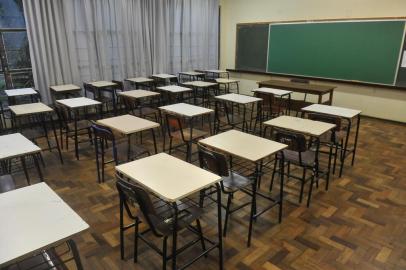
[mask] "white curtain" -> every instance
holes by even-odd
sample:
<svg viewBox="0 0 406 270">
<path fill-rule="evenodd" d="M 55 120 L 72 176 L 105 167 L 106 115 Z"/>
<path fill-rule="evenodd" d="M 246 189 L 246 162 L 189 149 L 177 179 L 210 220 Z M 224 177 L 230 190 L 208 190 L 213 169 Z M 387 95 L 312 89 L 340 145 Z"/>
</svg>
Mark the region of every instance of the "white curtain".
<svg viewBox="0 0 406 270">
<path fill-rule="evenodd" d="M 48 89 L 49 85 L 71 83 L 81 85 L 83 81 L 102 80 L 122 80 L 128 77 L 149 75 L 162 72 L 171 73 L 196 69 L 209 69 L 218 68 L 218 16 L 219 0 L 23 0 L 35 85 L 46 101 L 50 101 Z"/>
</svg>

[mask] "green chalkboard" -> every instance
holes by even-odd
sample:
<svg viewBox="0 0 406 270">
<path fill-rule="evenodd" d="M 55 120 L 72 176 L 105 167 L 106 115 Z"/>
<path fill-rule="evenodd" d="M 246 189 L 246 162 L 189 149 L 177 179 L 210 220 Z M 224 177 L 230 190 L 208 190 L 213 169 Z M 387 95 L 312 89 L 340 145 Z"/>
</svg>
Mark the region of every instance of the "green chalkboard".
<svg viewBox="0 0 406 270">
<path fill-rule="evenodd" d="M 236 68 L 244 70 L 261 71 L 265 72 L 267 67 L 268 41 L 269 23 L 263 24 L 241 24 L 237 26 L 236 61 Z"/>
<path fill-rule="evenodd" d="M 344 21 L 342 22 L 327 22 L 271 24 L 269 35 L 269 44 L 267 72 L 274 73 L 344 80 L 352 80 L 371 83 L 394 85 L 398 68 L 399 55 L 403 40 L 405 21 L 360 21 L 352 22 Z"/>
</svg>

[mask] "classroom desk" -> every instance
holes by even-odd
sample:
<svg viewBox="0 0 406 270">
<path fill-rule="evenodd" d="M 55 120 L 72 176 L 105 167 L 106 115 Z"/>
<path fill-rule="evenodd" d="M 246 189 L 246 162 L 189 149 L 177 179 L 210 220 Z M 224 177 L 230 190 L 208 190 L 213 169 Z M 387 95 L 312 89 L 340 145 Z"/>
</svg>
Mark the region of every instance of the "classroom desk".
<svg viewBox="0 0 406 270">
<path fill-rule="evenodd" d="M 113 108 L 115 115 L 117 112 L 117 100 L 116 102 L 117 97 L 117 93 L 116 88 L 118 85 L 115 83 L 108 81 L 97 81 L 93 82 L 87 83 L 95 89 L 96 96 L 95 97 L 96 100 L 100 100 L 101 92 L 105 91 L 111 93 L 112 97 Z M 85 95 L 87 97 L 86 92 Z"/>
<path fill-rule="evenodd" d="M 98 124 L 105 126 L 122 134 L 127 136 L 128 142 L 128 158 L 130 158 L 131 148 L 131 135 L 140 132 L 147 130 L 150 130 L 153 138 L 154 146 L 155 153 L 157 153 L 157 147 L 154 129 L 160 126 L 160 124 L 141 118 L 131 115 L 127 114 L 124 115 L 103 119 L 97 121 Z"/>
<path fill-rule="evenodd" d="M 202 93 L 202 97 L 203 101 L 202 102 L 203 106 L 209 106 L 209 89 L 212 88 L 216 87 L 218 84 L 213 82 L 208 82 L 204 81 L 199 80 L 195 81 L 191 81 L 183 83 L 183 85 L 186 85 L 192 87 L 194 92 L 193 93 L 194 102 L 195 106 L 197 104 L 198 90 L 201 89 Z M 206 103 L 205 104 L 205 99 L 208 102 Z"/>
<path fill-rule="evenodd" d="M 45 183 L 36 184 L 0 194 L 0 214 L 1 218 L 0 231 L 0 268 L 27 257 L 31 254 L 48 248 L 60 243 L 67 241 L 73 236 L 89 228 L 89 225 L 85 222 Z"/>
<path fill-rule="evenodd" d="M 162 86 L 155 88 L 158 90 L 165 92 L 168 96 L 168 103 L 172 103 L 174 101 L 173 98 L 174 96 L 179 102 L 182 98 L 184 93 L 190 92 L 193 90 L 190 88 L 184 87 L 176 85 L 168 85 L 166 86 Z"/>
<path fill-rule="evenodd" d="M 33 156 L 34 163 L 41 181 L 43 181 L 43 176 L 39 164 L 37 154 L 41 153 L 41 149 L 31 141 L 19 133 L 14 133 L 12 134 L 4 135 L 0 136 L 0 161 L 4 171 L 7 171 L 5 162 L 13 158 L 20 158 L 24 173 L 28 184 L 30 184 L 30 178 L 27 169 L 25 159 L 28 156 Z"/>
<path fill-rule="evenodd" d="M 206 72 L 206 77 L 209 79 L 213 79 L 222 77 L 222 75 L 226 75 L 227 78 L 229 78 L 229 72 L 225 70 L 216 70 L 212 69 L 214 70 L 204 70 L 205 74 Z"/>
<path fill-rule="evenodd" d="M 80 95 L 81 88 L 80 87 L 73 84 L 67 84 L 63 85 L 57 85 L 51 86 L 49 87 L 52 97 L 53 101 L 55 102 L 55 101 L 59 96 L 63 96 L 64 98 L 68 98 L 72 96 L 79 95 Z"/>
<path fill-rule="evenodd" d="M 78 139 L 77 128 L 77 124 L 79 116 L 79 110 L 82 108 L 87 108 L 97 106 L 101 106 L 102 103 L 98 101 L 84 97 L 79 97 L 77 98 L 72 98 L 68 99 L 56 100 L 56 104 L 57 103 L 63 106 L 69 110 L 69 112 L 73 112 L 74 116 L 74 129 L 75 151 L 75 155 L 78 161 L 79 159 Z M 100 108 L 100 112 L 102 111 Z"/>
<path fill-rule="evenodd" d="M 183 79 L 186 78 L 186 81 L 190 81 L 199 80 L 199 77 L 201 81 L 202 80 L 204 79 L 205 73 L 201 72 L 192 71 L 189 71 L 185 72 L 179 72 L 179 77 L 182 82 L 183 82 Z"/>
<path fill-rule="evenodd" d="M 282 107 L 282 99 L 285 98 L 287 99 L 287 110 L 288 114 L 290 113 L 291 93 L 293 93 L 293 91 L 284 90 L 272 88 L 262 87 L 260 88 L 254 89 L 251 91 L 255 94 L 256 93 L 260 93 L 264 95 L 272 95 L 278 98 L 279 98 L 278 111 L 278 115 L 280 114 Z M 271 104 L 270 104 L 271 106 L 273 105 Z"/>
<path fill-rule="evenodd" d="M 295 92 L 316 95 L 318 96 L 318 104 L 324 104 L 331 105 L 332 103 L 335 86 L 323 85 L 316 84 L 310 83 L 303 83 L 287 81 L 277 80 L 270 80 L 266 81 L 262 81 L 257 83 L 260 88 L 263 87 L 276 88 L 284 90 L 289 90 Z M 292 109 L 298 111 L 303 107 L 312 104 L 308 102 L 296 100 L 292 100 Z M 328 94 L 328 100 L 323 102 L 323 96 Z"/>
<path fill-rule="evenodd" d="M 283 191 L 283 174 L 281 174 L 280 181 L 280 193 L 278 198 L 273 198 L 265 194 L 260 193 L 257 189 L 258 183 L 261 179 L 263 163 L 264 159 L 286 148 L 287 145 L 276 142 L 250 134 L 235 130 L 231 130 L 200 140 L 199 143 L 208 147 L 227 154 L 231 156 L 235 156 L 251 162 L 255 165 L 255 180 L 253 185 L 252 202 L 250 216 L 248 238 L 247 245 L 250 246 L 252 233 L 253 221 L 258 217 L 274 206 L 279 204 L 279 223 L 282 219 Z M 256 196 L 258 195 L 272 202 L 272 204 L 259 212 L 257 212 L 256 201 Z M 281 170 L 283 170 L 283 166 L 281 166 Z"/>
<path fill-rule="evenodd" d="M 239 81 L 234 79 L 222 78 L 218 78 L 214 80 L 220 85 L 223 85 L 225 90 L 225 93 L 230 93 L 230 86 L 231 84 L 235 84 L 236 86 L 237 94 L 239 94 Z"/>
<path fill-rule="evenodd" d="M 9 105 L 13 105 L 17 104 L 16 99 L 22 97 L 28 97 L 28 95 L 31 99 L 31 102 L 35 102 L 34 100 L 34 96 L 39 96 L 38 92 L 32 88 L 21 88 L 17 89 L 12 89 L 4 90 L 7 97 L 8 97 Z"/>
<path fill-rule="evenodd" d="M 177 226 L 178 209 L 177 202 L 186 197 L 210 186 L 215 185 L 217 190 L 218 232 L 218 242 L 213 246 L 219 248 L 219 263 L 220 269 L 223 269 L 221 210 L 221 193 L 219 184 L 221 177 L 200 168 L 196 166 L 164 153 L 160 153 L 155 155 L 120 165 L 116 166 L 116 171 L 143 187 L 150 192 L 156 195 L 171 204 L 174 210 L 174 226 Z M 172 269 L 176 269 L 177 231 L 175 228 L 173 231 L 172 260 Z"/>
<path fill-rule="evenodd" d="M 319 164 L 318 153 L 319 153 L 320 139 L 321 136 L 335 127 L 335 124 L 333 124 L 296 117 L 288 116 L 279 116 L 279 117 L 269 120 L 263 123 L 265 126 L 264 132 L 264 136 L 266 135 L 266 131 L 267 127 L 271 127 L 271 135 L 272 133 L 272 128 L 276 128 L 283 129 L 306 135 L 316 140 L 316 156 L 315 158 L 316 164 Z M 327 171 L 322 173 L 321 175 L 326 175 L 326 191 L 328 188 L 330 175 L 331 159 L 332 153 L 332 149 L 330 146 L 328 165 Z M 320 172 L 318 165 L 315 172 L 317 172 L 316 177 L 319 178 L 320 176 L 319 172 Z"/>
<path fill-rule="evenodd" d="M 193 139 L 192 141 L 193 127 L 193 120 L 197 117 L 201 116 L 208 115 L 214 112 L 212 109 L 197 106 L 184 103 L 179 103 L 160 107 L 158 108 L 165 113 L 185 118 L 189 123 L 190 135 L 189 146 L 189 150 L 187 154 L 187 161 L 191 162 Z M 211 122 L 209 118 L 209 129 L 211 134 Z"/>
<path fill-rule="evenodd" d="M 134 103 L 139 109 L 139 114 L 142 115 L 142 113 L 141 100 L 145 99 L 152 98 L 160 96 L 160 93 L 147 90 L 137 89 L 139 90 L 130 90 L 117 93 L 118 96 L 121 97 L 130 98 L 128 99 L 132 99 L 136 102 Z M 133 107 L 131 106 L 130 106 L 131 108 Z"/>
<path fill-rule="evenodd" d="M 239 124 L 234 121 L 234 104 L 243 106 L 243 115 L 241 131 L 248 131 L 248 125 L 246 122 L 246 107 L 252 103 L 251 113 L 250 126 L 251 129 L 251 124 L 253 117 L 252 118 L 255 104 L 257 104 L 257 118 L 261 113 L 261 105 L 262 99 L 246 95 L 231 93 L 229 94 L 215 96 L 216 104 L 215 103 L 216 115 L 217 126 L 215 129 L 217 134 L 220 129 L 219 102 L 223 103 L 224 108 L 227 119 L 227 124 L 234 128 Z M 229 112 L 228 108 L 227 103 L 231 103 L 231 122 L 229 116 Z"/>
<path fill-rule="evenodd" d="M 9 106 L 9 108 L 12 113 L 12 124 L 14 128 L 19 124 L 21 129 L 22 127 L 21 118 L 26 117 L 34 116 L 38 116 L 41 120 L 44 132 L 44 136 L 46 137 L 48 145 L 48 149 L 50 152 L 52 148 L 49 142 L 49 140 L 46 121 L 49 121 L 51 123 L 51 127 L 53 131 L 55 141 L 61 163 L 63 164 L 63 160 L 56 131 L 54 121 L 52 115 L 54 111 L 53 109 L 43 103 L 39 102 L 37 103 L 33 103 L 17 105 Z"/>
<path fill-rule="evenodd" d="M 336 116 L 346 120 L 348 122 L 347 125 L 346 136 L 344 144 L 343 155 L 341 155 L 340 164 L 340 169 L 339 176 L 341 177 L 346 156 L 352 153 L 352 160 L 351 165 L 353 166 L 354 164 L 359 132 L 361 111 L 359 110 L 350 109 L 341 107 L 324 105 L 322 104 L 315 104 L 302 108 L 302 112 L 316 113 L 334 116 Z M 349 138 L 354 117 L 357 121 L 355 136 L 352 149 L 348 149 Z"/>
<path fill-rule="evenodd" d="M 135 77 L 133 78 L 129 78 L 124 80 L 135 84 L 135 88 L 138 89 L 140 85 L 147 86 L 145 87 L 151 88 L 152 83 L 153 85 L 154 80 L 150 78 L 142 77 Z"/>
</svg>

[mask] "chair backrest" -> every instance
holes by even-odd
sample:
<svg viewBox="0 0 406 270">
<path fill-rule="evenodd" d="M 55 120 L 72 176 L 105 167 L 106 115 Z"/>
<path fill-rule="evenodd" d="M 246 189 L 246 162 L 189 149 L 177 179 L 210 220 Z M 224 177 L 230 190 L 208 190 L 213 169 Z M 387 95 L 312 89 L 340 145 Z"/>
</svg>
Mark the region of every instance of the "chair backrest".
<svg viewBox="0 0 406 270">
<path fill-rule="evenodd" d="M 179 117 L 169 114 L 165 114 L 166 123 L 168 134 L 171 138 L 173 132 L 180 132 L 183 141 L 184 140 L 185 142 L 185 138 L 183 132 L 183 127 L 181 119 Z"/>
<path fill-rule="evenodd" d="M 115 142 L 115 138 L 113 133 L 110 128 L 106 127 L 107 126 L 100 125 L 93 121 L 91 126 L 93 133 L 95 136 L 95 138 L 99 138 L 105 140 Z"/>
<path fill-rule="evenodd" d="M 170 78 L 169 81 L 171 85 L 178 85 L 179 82 L 178 77 L 172 77 L 174 78 Z"/>
<path fill-rule="evenodd" d="M 93 86 L 91 84 L 84 82 L 83 85 L 85 91 L 85 95 L 87 98 L 87 94 L 88 92 L 93 94 L 94 97 L 95 95 L 95 90 Z"/>
<path fill-rule="evenodd" d="M 141 187 L 123 180 L 118 176 L 119 179 L 117 180 L 116 185 L 119 194 L 120 200 L 120 204 L 122 204 L 126 210 L 127 214 L 132 218 L 135 219 L 135 216 L 130 209 L 130 205 L 138 204 L 139 208 L 147 223 L 155 235 L 159 236 L 163 235 L 157 230 L 156 226 L 157 218 L 158 216 L 151 199 L 147 192 Z"/>
<path fill-rule="evenodd" d="M 229 172 L 227 162 L 225 155 L 222 154 L 211 150 L 201 145 L 198 145 L 198 151 L 200 167 L 220 176 L 224 177 L 225 176 L 229 176 Z"/>
<path fill-rule="evenodd" d="M 319 121 L 332 124 L 334 124 L 337 126 L 332 130 L 335 131 L 340 131 L 341 129 L 341 118 L 337 116 L 328 115 L 316 113 L 308 113 L 308 118 L 312 120 Z"/>
<path fill-rule="evenodd" d="M 259 92 L 255 92 L 255 97 L 261 98 L 262 100 L 262 110 L 265 111 L 270 111 L 272 107 L 272 103 L 274 102 L 274 95 L 272 94 L 267 94 Z"/>
<path fill-rule="evenodd" d="M 293 151 L 301 153 L 307 150 L 306 141 L 305 135 L 298 133 L 278 129 L 274 131 L 274 137 L 275 141 L 288 145 L 287 149 Z"/>
</svg>

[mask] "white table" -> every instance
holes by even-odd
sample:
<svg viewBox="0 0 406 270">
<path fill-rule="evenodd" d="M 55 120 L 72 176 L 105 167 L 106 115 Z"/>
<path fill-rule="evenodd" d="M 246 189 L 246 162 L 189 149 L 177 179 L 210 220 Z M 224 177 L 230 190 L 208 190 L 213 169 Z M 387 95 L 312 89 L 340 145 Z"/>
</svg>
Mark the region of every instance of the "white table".
<svg viewBox="0 0 406 270">
<path fill-rule="evenodd" d="M 207 75 L 207 77 L 214 79 L 215 77 L 220 78 L 224 73 L 228 79 L 229 77 L 229 72 L 225 70 L 211 69 L 209 70 L 204 70 L 204 71 Z"/>
<path fill-rule="evenodd" d="M 65 84 L 63 85 L 58 85 L 50 86 L 49 88 L 51 92 L 53 100 L 55 101 L 58 98 L 56 97 L 63 96 L 64 98 L 68 98 L 71 96 L 79 95 L 79 93 L 81 90 L 82 89 L 78 86 L 73 84 Z"/>
<path fill-rule="evenodd" d="M 164 153 L 158 154 L 116 166 L 116 171 L 138 184 L 142 186 L 147 190 L 168 202 L 173 206 L 175 214 L 174 221 L 174 226 L 177 227 L 177 201 L 206 188 L 216 184 L 218 200 L 218 241 L 217 245 L 220 254 L 220 267 L 223 264 L 222 255 L 221 215 L 220 194 L 219 182 L 221 177 L 196 166 Z M 173 253 L 175 255 L 172 259 L 172 268 L 176 270 L 176 249 L 177 230 L 173 229 Z"/>
<path fill-rule="evenodd" d="M 296 117 L 288 116 L 279 116 L 279 117 L 269 120 L 263 123 L 266 126 L 272 127 L 289 130 L 291 131 L 300 133 L 314 137 L 319 137 L 325 133 L 333 129 L 336 126 L 333 124 Z"/>
<path fill-rule="evenodd" d="M 187 160 L 191 162 L 193 139 L 192 141 L 193 127 L 193 121 L 195 117 L 197 117 L 212 114 L 214 111 L 211 109 L 184 103 L 175 104 L 159 107 L 160 111 L 164 112 L 164 113 L 182 117 L 186 119 L 189 123 L 190 135 L 189 146 L 189 150 L 187 154 Z M 211 122 L 209 118 L 209 126 L 210 134 L 212 131 Z"/>
<path fill-rule="evenodd" d="M 170 74 L 160 73 L 162 74 L 153 74 L 152 77 L 163 80 L 174 78 L 177 78 L 177 76 Z"/>
<path fill-rule="evenodd" d="M 22 125 L 21 119 L 24 117 L 36 116 L 40 119 L 44 132 L 44 136 L 47 140 L 48 146 L 48 151 L 56 147 L 51 147 L 48 136 L 47 125 L 46 121 L 50 122 L 54 137 L 57 150 L 59 155 L 60 161 L 63 165 L 63 160 L 56 131 L 54 121 L 52 115 L 54 111 L 52 108 L 43 103 L 39 102 L 38 103 L 34 103 L 15 105 L 9 106 L 9 108 L 12 113 L 12 123 L 13 127 L 17 127 L 21 129 L 23 128 L 23 123 Z M 40 124 L 36 122 L 35 124 Z"/>
<path fill-rule="evenodd" d="M 229 125 L 233 128 L 237 128 L 237 125 L 242 123 L 241 130 L 246 131 L 251 129 L 253 117 L 252 116 L 254 110 L 254 106 L 257 104 L 257 115 L 254 117 L 257 118 L 261 115 L 261 106 L 258 105 L 262 102 L 261 98 L 254 97 L 246 95 L 237 94 L 233 93 L 221 95 L 215 97 L 216 103 L 216 121 L 218 122 L 217 129 L 218 132 L 220 128 L 219 109 L 219 102 L 222 102 L 227 118 L 227 125 Z M 234 104 L 243 106 L 243 120 L 239 123 L 234 121 Z M 252 105 L 251 112 L 251 116 L 249 128 L 246 119 L 247 106 L 251 104 Z M 229 109 L 226 103 L 231 103 L 231 115 L 232 119 L 230 120 L 228 117 L 229 113 Z"/>
<path fill-rule="evenodd" d="M 345 159 L 347 155 L 352 153 L 352 160 L 351 165 L 354 166 L 355 156 L 358 141 L 359 131 L 361 115 L 361 111 L 359 110 L 321 104 L 312 104 L 312 105 L 302 108 L 303 112 L 311 113 L 315 113 L 339 117 L 347 121 L 346 138 L 344 144 L 344 154 L 341 159 L 340 170 L 339 176 L 341 177 L 343 170 Z M 355 136 L 352 149 L 348 149 L 349 137 L 351 132 L 351 128 L 353 124 L 353 119 L 356 118 L 356 123 L 357 121 Z"/>
<path fill-rule="evenodd" d="M 27 96 L 32 95 L 38 95 L 38 92 L 36 91 L 32 88 L 20 88 L 18 89 L 12 89 L 4 90 L 6 95 L 9 97 Z"/>
<path fill-rule="evenodd" d="M 235 84 L 237 86 L 236 91 L 237 89 L 237 94 L 239 94 L 239 81 L 234 79 L 224 78 L 218 78 L 216 79 L 215 79 L 218 84 L 223 85 L 224 85 L 225 89 L 225 92 L 228 93 L 230 92 L 230 84 Z"/>
<path fill-rule="evenodd" d="M 135 84 L 135 88 L 138 89 L 140 85 L 141 86 L 145 86 L 151 89 L 151 87 L 154 81 L 152 78 L 142 77 L 136 77 L 132 78 L 128 78 L 124 80 L 133 84 Z"/>
<path fill-rule="evenodd" d="M 86 109 L 87 108 L 92 107 L 101 106 L 102 103 L 98 101 L 89 98 L 83 97 L 79 97 L 77 98 L 72 98 L 66 99 L 56 100 L 56 103 L 61 105 L 68 109 L 70 111 L 68 112 L 73 112 L 74 116 L 74 129 L 75 151 L 75 155 L 77 159 L 78 161 L 79 159 L 79 146 L 77 128 L 77 124 L 79 116 L 79 110 L 82 108 Z M 100 107 L 100 114 L 102 110 Z"/>
<path fill-rule="evenodd" d="M 41 148 L 25 137 L 19 133 L 14 133 L 12 134 L 4 135 L 0 136 L 0 161 L 5 161 L 14 158 L 20 158 L 21 163 L 27 180 L 28 184 L 30 184 L 30 178 L 27 169 L 25 161 L 25 156 L 32 156 L 38 173 L 41 181 L 43 181 L 42 173 L 39 165 L 38 160 L 37 154 L 41 153 Z"/>
<path fill-rule="evenodd" d="M 262 88 L 257 88 L 252 90 L 252 92 L 257 92 L 265 94 L 271 94 L 280 97 L 287 96 L 294 92 L 292 91 L 285 90 L 273 88 L 261 87 Z"/>
<path fill-rule="evenodd" d="M 198 80 L 199 78 L 204 79 L 205 73 L 201 72 L 191 71 L 187 71 L 183 72 L 179 72 L 179 77 L 181 82 L 185 81 L 182 79 L 185 78 L 186 78 L 186 81 L 189 81 Z"/>
<path fill-rule="evenodd" d="M 117 96 L 117 90 L 118 84 L 108 81 L 97 81 L 88 83 L 95 90 L 94 93 L 94 98 L 97 100 L 101 100 L 100 97 L 102 96 L 102 92 L 106 92 L 110 94 L 111 94 L 111 99 L 113 106 L 114 113 L 116 114 L 117 110 L 117 100 L 116 102 Z M 86 91 L 86 87 L 85 90 L 85 96 L 87 96 Z"/>
<path fill-rule="evenodd" d="M 283 144 L 236 130 L 229 130 L 229 131 L 221 133 L 199 141 L 200 144 L 235 157 L 239 157 L 255 164 L 255 181 L 253 185 L 253 191 L 248 238 L 248 246 L 250 245 L 252 232 L 253 220 L 274 206 L 279 204 L 279 223 L 282 219 L 283 191 L 283 173 L 280 178 L 281 185 L 279 198 L 273 198 L 257 191 L 257 187 L 261 180 L 263 161 L 265 158 L 269 157 L 286 148 L 288 145 Z M 271 206 L 267 207 L 265 210 L 257 212 L 256 207 L 256 196 L 258 195 L 272 202 Z M 281 170 L 283 170 L 283 160 L 280 164 Z"/>
<path fill-rule="evenodd" d="M 90 82 L 89 84 L 96 88 L 100 88 L 115 87 L 117 86 L 117 84 L 109 81 L 96 81 L 94 82 Z"/>
<path fill-rule="evenodd" d="M 183 83 L 183 85 L 189 86 L 193 88 L 194 92 L 193 95 L 194 101 L 195 106 L 197 103 L 198 90 L 201 89 L 202 92 L 203 104 L 207 104 L 204 106 L 209 106 L 209 89 L 212 88 L 216 87 L 218 84 L 213 82 L 209 82 L 199 80 L 195 81 L 191 81 Z M 217 92 L 217 89 L 214 90 L 216 90 L 215 93 Z"/>
<path fill-rule="evenodd" d="M 3 267 L 29 256 L 31 254 L 67 240 L 73 236 L 89 228 L 89 225 L 84 221 L 45 183 L 40 183 L 0 194 L 0 266 Z"/>
<path fill-rule="evenodd" d="M 135 99 L 149 98 L 150 97 L 158 96 L 161 94 L 156 92 L 146 90 L 138 89 L 136 90 L 130 90 L 118 93 L 118 96 L 123 96 Z"/>
<path fill-rule="evenodd" d="M 131 144 L 130 138 L 132 134 L 133 134 L 147 130 L 151 130 L 154 143 L 154 149 L 157 154 L 157 147 L 154 129 L 159 127 L 160 124 L 141 118 L 131 115 L 128 114 L 104 119 L 102 119 L 97 121 L 97 123 L 112 129 L 122 134 L 127 136 L 128 140 L 128 148 Z M 129 151 L 130 154 L 130 147 Z"/>
<path fill-rule="evenodd" d="M 168 102 L 171 103 L 175 100 L 174 99 L 179 101 L 183 99 L 183 97 L 182 99 L 184 93 L 188 93 L 192 91 L 192 89 L 187 87 L 184 87 L 176 85 L 169 85 L 165 86 L 157 87 L 156 89 L 163 92 L 167 94 L 168 98 Z"/>
<path fill-rule="evenodd" d="M 287 130 L 292 131 L 296 133 L 300 133 L 311 137 L 316 140 L 315 161 L 317 165 L 317 172 L 316 177 L 319 178 L 324 175 L 326 176 L 326 191 L 328 188 L 330 176 L 330 170 L 332 151 L 332 147 L 330 146 L 329 156 L 328 160 L 327 171 L 324 172 L 319 169 L 319 156 L 320 138 L 322 135 L 335 128 L 335 124 L 333 124 L 296 117 L 288 116 L 280 116 L 270 120 L 263 123 L 265 126 L 264 134 L 266 134 L 267 127 L 271 127 L 271 135 L 272 133 L 272 129 L 275 128 Z M 311 193 L 311 188 L 307 205 L 309 206 Z M 311 186 L 312 189 L 312 183 Z"/>
</svg>

